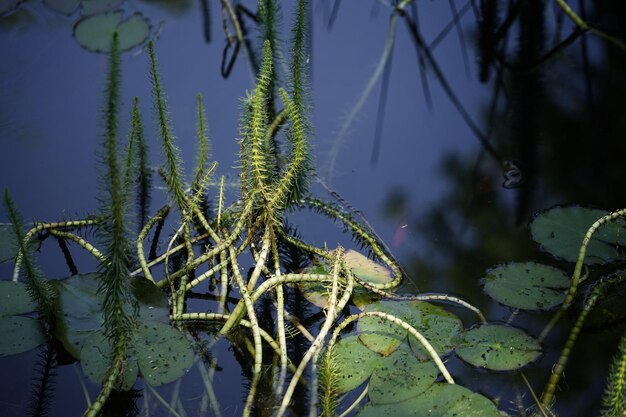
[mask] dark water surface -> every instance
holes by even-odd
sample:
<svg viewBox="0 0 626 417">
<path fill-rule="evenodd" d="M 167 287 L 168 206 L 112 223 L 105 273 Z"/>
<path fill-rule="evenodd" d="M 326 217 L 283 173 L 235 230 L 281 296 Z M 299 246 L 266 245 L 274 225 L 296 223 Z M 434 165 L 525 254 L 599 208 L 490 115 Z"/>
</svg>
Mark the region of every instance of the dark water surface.
<svg viewBox="0 0 626 417">
<path fill-rule="evenodd" d="M 430 64 L 425 74 L 432 106 L 428 106 L 414 44 L 403 20 L 399 21 L 390 71 L 382 139 L 377 164 L 371 164 L 381 86 L 379 79 L 338 149 L 333 173 L 327 170 L 338 131 L 372 75 L 384 48 L 391 15 L 385 1 L 343 1 L 331 31 L 326 27 L 333 1 L 314 1 L 310 59 L 313 142 L 317 172 L 333 189 L 362 213 L 406 269 L 411 279 L 404 290 L 447 292 L 461 296 L 482 308 L 490 320 L 507 320 L 511 312 L 481 293 L 479 281 L 487 267 L 510 261 L 551 260 L 533 245 L 526 226 L 534 212 L 558 204 L 584 204 L 613 211 L 626 205 L 624 158 L 626 154 L 626 51 L 590 35 L 578 39 L 548 62 L 538 66 L 524 61 L 517 23 L 510 30 L 507 43 L 508 65 L 500 65 L 504 84 L 495 112 L 490 112 L 498 75 L 492 70 L 489 82 L 479 83 L 476 49 L 476 15 L 464 1 L 457 1 L 467 50 L 462 50 L 456 30 L 449 31 L 431 52 L 451 88 L 469 116 L 494 147 L 495 153 L 486 152 L 453 104 Z M 27 1 L 0 19 L 0 187 L 7 187 L 27 221 L 79 218 L 94 212 L 98 205 L 99 183 L 96 163 L 102 138 L 102 93 L 109 57 L 82 49 L 71 34 L 78 15 L 64 16 L 35 1 Z M 219 161 L 218 173 L 236 181 L 240 100 L 253 86 L 254 76 L 242 53 L 226 81 L 219 75 L 224 39 L 217 1 L 210 1 L 212 42 L 206 44 L 200 3 L 192 0 L 171 2 L 127 1 L 121 5 L 127 14 L 138 10 L 150 19 L 173 126 L 189 172 L 194 164 L 196 93 L 204 94 L 214 159 Z M 600 332 L 583 332 L 556 398 L 558 416 L 596 416 L 609 362 L 624 325 Z M 132 98 L 139 95 L 153 166 L 162 163 L 152 112 L 147 52 L 138 47 L 122 55 L 123 104 L 120 133 L 126 134 Z M 0 416 L 26 416 L 38 354 L 36 350 L 17 356 L 0 358 Z M 247 383 L 226 342 L 222 341 L 214 352 L 222 370 L 215 373 L 214 385 L 223 416 L 240 416 Z M 515 399 L 514 384 L 526 407 L 533 403 L 520 379 L 474 371 L 453 358 L 449 365 L 462 384 L 503 400 L 501 408 L 520 415 L 508 402 Z M 86 407 L 78 363 L 58 367 L 49 416 L 80 416 Z M 188 416 L 200 415 L 204 389 L 195 364 L 182 381 L 158 389 L 167 402 L 177 389 Z M 306 214 L 295 214 L 292 219 L 307 239 L 318 245 L 352 244 L 325 219 Z M 452 14 L 448 2 L 419 0 L 420 32 L 428 44 L 449 24 Z M 547 355 L 526 373 L 536 391 L 541 391 L 574 317 L 546 340 Z M 598 2 L 587 7 L 588 18 L 619 38 L 626 7 L 619 2 Z M 39 259 L 46 276 L 59 279 L 69 274 L 56 245 L 46 241 Z M 572 31 L 571 25 L 550 2 L 545 8 L 545 52 L 554 44 L 557 20 L 563 20 L 562 39 Z M 524 314 L 513 323 L 537 336 L 548 314 Z M 524 181 L 505 189 L 502 165 L 511 160 L 523 171 Z M 153 398 L 145 400 L 138 391 L 135 403 L 142 415 L 169 415 Z M 78 269 L 85 273 L 96 266 L 87 256 L 77 256 Z M 287 34 L 292 15 L 291 1 L 283 9 L 283 33 Z M 326 189 L 314 182 L 313 190 L 320 198 L 333 199 Z M 153 191 L 153 211 L 165 201 L 162 191 Z M 0 279 L 10 279 L 13 265 L 1 264 Z M 227 188 L 227 199 L 237 199 L 238 188 Z M 99 387 L 84 381 L 92 399 Z M 560 264 L 569 274 L 573 266 Z"/>
</svg>

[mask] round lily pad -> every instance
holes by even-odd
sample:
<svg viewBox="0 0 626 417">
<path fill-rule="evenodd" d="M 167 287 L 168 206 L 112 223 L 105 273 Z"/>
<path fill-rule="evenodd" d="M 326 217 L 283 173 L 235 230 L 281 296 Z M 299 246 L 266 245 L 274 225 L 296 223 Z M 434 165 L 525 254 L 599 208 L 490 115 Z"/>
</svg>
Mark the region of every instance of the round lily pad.
<svg viewBox="0 0 626 417">
<path fill-rule="evenodd" d="M 339 393 L 343 393 L 348 392 L 356 388 L 369 378 L 372 372 L 380 363 L 381 356 L 365 346 L 360 342 L 357 336 L 349 336 L 340 340 L 333 348 L 333 353 L 338 369 L 338 380 L 336 386 Z"/>
<path fill-rule="evenodd" d="M 4 281 L 0 281 L 0 316 L 7 316 L 28 313 L 37 310 L 37 306 L 28 293 L 24 284 L 20 282 Z"/>
<path fill-rule="evenodd" d="M 102 310 L 103 296 L 98 293 L 99 283 L 98 275 L 94 273 L 76 275 L 66 279 L 51 281 L 57 291 L 56 324 L 55 335 L 71 355 L 79 360 L 82 346 L 84 342 L 92 333 L 100 330 L 104 322 Z M 141 277 L 135 277 L 131 280 L 134 295 L 139 305 L 138 321 L 157 321 L 167 323 L 169 311 L 166 297 L 162 294 L 161 290 L 152 283 Z"/>
<path fill-rule="evenodd" d="M 428 389 L 436 380 L 439 373 L 438 369 L 432 361 L 420 362 L 416 358 L 407 345 L 403 345 L 388 357 L 380 359 L 379 365 L 373 372 L 369 384 L 369 389 L 368 393 L 370 400 L 373 404 L 388 404 L 401 402 L 417 395 Z"/>
<path fill-rule="evenodd" d="M 623 302 L 626 297 L 626 270 L 619 270 L 607 276 L 602 278 L 603 281 L 608 280 L 610 283 L 589 313 L 585 321 L 585 328 L 590 328 L 595 330 L 600 329 L 612 330 L 615 325 L 622 322 L 626 319 L 626 303 Z"/>
<path fill-rule="evenodd" d="M 552 308 L 562 303 L 566 296 L 567 290 L 570 286 L 570 280 L 568 276 L 557 268 L 533 262 L 525 262 L 523 263 L 511 263 L 493 268 L 487 271 L 487 275 L 482 280 L 482 284 L 486 293 L 499 302 L 505 305 L 525 310 L 544 310 Z"/>
<path fill-rule="evenodd" d="M 499 371 L 509 371 L 518 369 L 536 360 L 542 352 L 540 344 L 533 338 L 520 329 L 511 326 L 492 324 L 485 324 L 463 332 L 459 335 L 456 353 L 464 361 L 474 366 Z"/>
<path fill-rule="evenodd" d="M 419 395 L 398 403 L 388 404 L 379 404 L 369 403 L 357 413 L 357 417 L 393 417 L 397 416 L 408 417 L 421 417 L 425 416 L 434 417 L 500 417 L 500 413 L 492 401 L 487 398 L 464 387 L 454 384 L 444 384 L 438 383 L 432 385 L 429 389 Z"/>
<path fill-rule="evenodd" d="M 344 255 L 344 260 L 346 264 L 358 278 L 372 284 L 383 284 L 393 280 L 393 274 L 388 268 L 373 261 L 359 252 L 352 250 L 347 250 Z M 327 308 L 328 292 L 328 286 L 325 286 L 320 283 L 303 283 L 298 285 L 307 300 L 321 308 Z M 353 292 L 352 299 L 353 303 L 358 307 L 362 309 L 368 304 L 379 300 L 380 296 L 361 286 L 355 285 Z M 323 264 L 318 264 L 307 268 L 303 273 L 318 274 L 330 274 L 330 269 Z"/>
<path fill-rule="evenodd" d="M 376 311 L 388 313 L 410 324 L 428 340 L 441 357 L 451 351 L 455 343 L 455 337 L 462 328 L 462 323 L 459 318 L 443 309 L 423 301 L 402 301 L 384 300 L 368 305 L 364 311 Z M 391 354 L 407 336 L 407 331 L 396 324 L 379 317 L 364 317 L 359 320 L 357 327 L 360 340 L 369 348 L 385 356 Z M 414 350 L 423 360 L 427 355 L 421 345 L 414 337 L 409 337 L 409 343 Z"/>
<path fill-rule="evenodd" d="M 5 262 L 11 260 L 15 258 L 18 252 L 18 247 L 14 230 L 12 225 L 8 224 L 0 224 L 0 262 Z"/>
<path fill-rule="evenodd" d="M 145 322 L 139 326 L 134 338 L 133 349 L 143 378 L 153 387 L 171 382 L 181 377 L 192 364 L 194 353 L 189 342 L 180 331 L 167 324 L 158 322 Z"/>
<path fill-rule="evenodd" d="M 384 284 L 393 281 L 393 274 L 390 269 L 373 261 L 359 252 L 352 250 L 345 251 L 344 257 L 346 264 L 359 279 L 371 284 Z M 357 307 L 363 309 L 366 305 L 379 300 L 380 296 L 361 286 L 356 286 L 353 293 L 352 300 Z"/>
<path fill-rule="evenodd" d="M 102 332 L 98 331 L 91 334 L 86 340 L 80 352 L 81 362 L 81 366 L 85 375 L 93 382 L 97 384 L 102 384 L 110 365 L 111 357 L 111 341 Z M 123 369 L 123 380 L 118 388 L 124 390 L 128 390 L 132 388 L 137 378 L 138 372 L 137 362 L 135 356 L 128 356 L 126 363 Z"/>
<path fill-rule="evenodd" d="M 533 220 L 530 225 L 532 237 L 544 250 L 557 257 L 572 262 L 576 261 L 585 234 L 595 221 L 609 213 L 605 211 L 575 206 L 569 207 L 556 207 L 539 213 Z M 626 246 L 626 221 L 618 219 L 602 226 L 595 232 L 587 247 L 585 263 L 589 265 L 602 264 L 618 259 L 624 259 L 617 248 Z"/>
<path fill-rule="evenodd" d="M 118 33 L 120 51 L 129 50 L 141 44 L 148 38 L 150 31 L 150 24 L 147 18 L 139 13 L 135 13 L 126 19 L 122 20 L 123 12 L 119 11 L 102 13 L 80 19 L 74 27 L 74 35 L 79 44 L 90 51 L 107 53 L 110 52 L 111 41 L 114 31 Z"/>
<path fill-rule="evenodd" d="M 0 356 L 5 356 L 12 355 L 28 351 L 45 342 L 46 338 L 39 322 L 33 318 L 18 316 L 6 317 L 0 319 L 0 333 L 2 336 L 0 339 Z"/>
</svg>

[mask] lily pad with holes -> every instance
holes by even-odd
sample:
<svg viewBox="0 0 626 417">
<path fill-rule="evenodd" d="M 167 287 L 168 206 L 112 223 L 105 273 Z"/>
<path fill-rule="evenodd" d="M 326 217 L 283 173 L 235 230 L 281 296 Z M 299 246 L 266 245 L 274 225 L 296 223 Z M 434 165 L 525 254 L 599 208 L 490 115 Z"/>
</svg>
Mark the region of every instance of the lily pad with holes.
<svg viewBox="0 0 626 417">
<path fill-rule="evenodd" d="M 74 35 L 79 44 L 90 51 L 106 53 L 110 52 L 111 40 L 114 32 L 118 32 L 119 46 L 121 51 L 129 50 L 143 43 L 148 37 L 150 33 L 150 23 L 142 14 L 136 13 L 123 20 L 123 12 L 119 11 L 111 12 L 101 13 L 83 18 L 78 21 L 74 27 Z"/>
<path fill-rule="evenodd" d="M 358 278 L 372 284 L 384 284 L 393 280 L 393 274 L 388 268 L 371 260 L 359 252 L 352 250 L 345 251 L 344 259 L 346 264 Z M 327 308 L 330 283 L 326 286 L 320 283 L 301 283 L 298 287 L 308 301 L 321 308 Z M 353 304 L 362 309 L 368 304 L 379 300 L 380 296 L 357 284 L 355 284 L 352 297 Z M 303 273 L 318 274 L 330 274 L 330 269 L 323 264 L 308 267 Z"/>
<path fill-rule="evenodd" d="M 397 416 L 408 417 L 421 417 L 425 416 L 434 417 L 499 417 L 500 413 L 494 403 L 487 398 L 460 385 L 436 383 L 424 392 L 407 400 L 391 404 L 375 404 L 371 402 L 367 404 L 357 413 L 357 417 L 393 417 Z"/>
<path fill-rule="evenodd" d="M 615 325 L 626 320 L 626 303 L 623 302 L 626 297 L 626 270 L 622 269 L 600 279 L 609 283 L 607 288 L 603 291 L 602 295 L 590 311 L 585 321 L 584 328 L 596 330 L 614 330 Z"/>
<path fill-rule="evenodd" d="M 334 358 L 338 366 L 338 380 L 336 384 L 337 389 L 340 394 L 348 392 L 356 388 L 368 379 L 373 371 L 380 363 L 381 355 L 368 348 L 360 342 L 357 336 L 350 336 L 340 340 L 333 348 Z"/>
<path fill-rule="evenodd" d="M 25 284 L 20 282 L 4 281 L 0 281 L 0 317 L 14 315 L 29 313 L 37 310 L 37 306 L 28 293 Z"/>
<path fill-rule="evenodd" d="M 371 284 L 385 284 L 392 281 L 394 277 L 392 271 L 386 267 L 373 261 L 359 252 L 352 250 L 348 250 L 345 254 L 345 261 L 347 266 L 350 267 L 355 276 L 364 281 Z M 363 287 L 356 285 L 352 297 L 353 302 L 358 308 L 363 309 L 367 305 L 379 300 L 380 296 Z"/>
<path fill-rule="evenodd" d="M 473 366 L 498 371 L 509 371 L 516 370 L 534 361 L 542 354 L 540 343 L 520 329 L 511 326 L 492 324 L 485 324 L 462 332 L 459 336 L 456 352 L 461 359 Z"/>
<path fill-rule="evenodd" d="M 100 331 L 92 333 L 85 341 L 80 352 L 81 361 L 80 361 L 83 372 L 90 380 L 96 384 L 102 384 L 105 378 L 110 365 L 111 355 L 111 341 Z M 138 376 L 138 368 L 136 358 L 132 355 L 128 355 L 123 370 L 123 378 L 118 388 L 122 390 L 128 390 L 132 388 Z"/>
<path fill-rule="evenodd" d="M 139 324 L 131 339 L 128 354 L 124 368 L 124 377 L 120 388 L 127 390 L 133 386 L 139 372 L 148 384 L 157 386 L 172 382 L 181 377 L 192 364 L 194 352 L 190 344 L 180 331 L 164 323 L 153 321 L 144 321 Z M 111 359 L 111 341 L 100 331 L 91 334 L 84 343 L 80 353 L 83 371 L 92 381 L 98 384 L 102 384 Z"/>
<path fill-rule="evenodd" d="M 45 342 L 45 336 L 40 324 L 37 320 L 29 317 L 15 316 L 0 318 L 0 333 L 2 336 L 0 339 L 0 356 L 7 356 L 25 352 L 32 349 Z"/>
<path fill-rule="evenodd" d="M 155 386 L 171 382 L 184 374 L 191 364 L 193 357 L 193 351 L 189 341 L 176 329 L 169 325 L 168 301 L 159 288 L 151 282 L 135 276 L 132 280 L 132 291 L 138 303 L 138 312 L 128 349 L 125 378 L 121 387 L 127 389 L 135 383 L 138 368 L 146 381 Z M 98 293 L 99 281 L 96 273 L 73 276 L 67 279 L 54 282 L 58 295 L 56 335 L 68 352 L 81 361 L 85 373 L 94 383 L 101 383 L 111 358 L 111 347 L 102 330 L 104 322 L 102 309 L 103 296 Z"/>
<path fill-rule="evenodd" d="M 14 259 L 18 252 L 18 247 L 16 238 L 14 230 L 12 225 L 8 224 L 0 224 L 0 262 L 6 262 Z"/>
<path fill-rule="evenodd" d="M 156 386 L 171 382 L 181 377 L 192 364 L 194 353 L 189 342 L 180 331 L 171 326 L 164 323 L 146 321 L 140 325 L 134 336 L 133 351 L 143 377 L 151 386 Z"/>
<path fill-rule="evenodd" d="M 373 404 L 389 404 L 401 402 L 417 395 L 427 390 L 436 381 L 439 371 L 435 364 L 431 361 L 422 362 L 417 359 L 409 347 L 405 343 L 389 356 L 381 359 L 378 367 L 374 370 L 370 379 L 368 393 L 370 400 Z"/>
<path fill-rule="evenodd" d="M 441 308 L 423 301 L 402 301 L 384 300 L 366 306 L 365 311 L 375 311 L 387 313 L 404 321 L 412 326 L 425 337 L 440 356 L 445 355 L 451 351 L 455 343 L 455 338 L 463 327 L 460 319 L 453 314 Z M 392 353 L 406 337 L 408 332 L 398 325 L 380 317 L 364 317 L 359 320 L 357 328 L 361 342 L 371 349 L 380 354 L 386 356 Z M 420 343 L 411 335 L 409 342 L 414 351 L 422 358 L 426 358 L 428 355 Z"/>
<path fill-rule="evenodd" d="M 339 393 L 346 393 L 356 388 L 369 378 L 368 389 L 370 400 L 375 403 L 396 403 L 416 395 L 426 390 L 435 382 L 439 372 L 437 368 L 431 361 L 423 362 L 418 359 L 406 343 L 401 345 L 398 349 L 388 356 L 382 356 L 364 346 L 356 336 L 349 336 L 336 344 L 333 350 L 334 358 L 337 368 L 338 380 L 336 384 Z"/>
<path fill-rule="evenodd" d="M 104 322 L 102 310 L 103 296 L 98 293 L 99 281 L 96 273 L 74 275 L 64 280 L 51 281 L 57 292 L 56 323 L 55 335 L 71 355 L 79 359 L 83 343 L 93 333 L 100 330 Z M 161 290 L 152 283 L 142 278 L 134 277 L 132 280 L 133 292 L 138 302 L 139 308 L 138 321 L 153 321 L 168 322 L 169 311 L 166 297 L 162 294 Z"/>
<path fill-rule="evenodd" d="M 0 336 L 0 356 L 6 356 L 25 352 L 34 348 L 45 341 L 45 335 L 40 323 L 34 318 L 15 315 L 30 313 L 35 311 L 37 307 L 27 292 L 25 285 L 20 282 L 0 281 Z"/>
<path fill-rule="evenodd" d="M 531 233 L 534 240 L 540 245 L 542 249 L 559 258 L 572 262 L 576 262 L 584 235 L 596 220 L 608 214 L 606 211 L 575 206 L 569 207 L 557 207 L 538 213 L 530 224 Z M 616 260 L 624 259 L 624 254 L 619 250 L 626 245 L 626 221 L 618 219 L 602 226 L 595 232 L 587 248 L 585 260 L 585 264 L 592 265 L 602 264 Z"/>
<path fill-rule="evenodd" d="M 524 262 L 522 263 L 512 263 L 501 265 L 487 271 L 487 275 L 481 280 L 485 292 L 497 301 L 505 305 L 525 310 L 546 310 L 561 304 L 565 299 L 567 290 L 570 286 L 570 280 L 568 276 L 557 268 L 533 262 Z"/>
</svg>

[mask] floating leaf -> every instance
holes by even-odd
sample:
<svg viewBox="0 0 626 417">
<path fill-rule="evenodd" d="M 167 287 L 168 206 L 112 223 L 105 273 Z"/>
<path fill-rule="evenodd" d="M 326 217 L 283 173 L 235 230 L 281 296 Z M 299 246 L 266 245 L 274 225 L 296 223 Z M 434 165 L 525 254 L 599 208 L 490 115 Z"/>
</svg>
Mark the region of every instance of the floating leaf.
<svg viewBox="0 0 626 417">
<path fill-rule="evenodd" d="M 96 273 L 74 275 L 64 280 L 51 281 L 58 292 L 56 313 L 57 323 L 55 334 L 69 353 L 76 358 L 80 359 L 80 351 L 85 340 L 94 332 L 100 330 L 104 322 L 102 311 L 103 296 L 98 293 L 99 281 Z M 162 294 L 161 290 L 151 282 L 139 277 L 133 277 L 132 281 L 133 293 L 139 304 L 138 321 L 153 321 L 168 322 L 169 311 L 166 297 Z"/>
<path fill-rule="evenodd" d="M 441 357 L 451 351 L 455 343 L 455 337 L 462 328 L 462 323 L 459 318 L 443 309 L 428 303 L 420 301 L 402 301 L 384 300 L 368 305 L 364 311 L 378 311 L 390 314 L 410 324 L 428 340 Z M 359 320 L 357 328 L 360 340 L 371 349 L 386 356 L 393 352 L 407 335 L 407 331 L 385 319 L 377 317 L 365 317 Z M 418 355 L 425 357 L 426 353 L 416 339 L 412 337 L 408 340 L 411 346 Z"/>
<path fill-rule="evenodd" d="M 612 326 L 622 322 L 626 319 L 626 304 L 624 300 L 626 297 L 626 270 L 619 270 L 607 276 L 600 278 L 611 282 L 603 292 L 602 298 L 599 298 L 587 317 L 584 328 L 588 329 L 590 328 L 595 330 L 602 329 L 612 330 Z"/>
<path fill-rule="evenodd" d="M 0 339 L 0 356 L 5 356 L 12 355 L 28 351 L 45 342 L 46 338 L 39 322 L 33 318 L 18 316 L 6 317 L 0 319 L 0 335 L 3 335 Z"/>
<path fill-rule="evenodd" d="M 534 218 L 530 226 L 533 239 L 546 251 L 555 256 L 571 262 L 576 262 L 583 237 L 595 221 L 609 213 L 601 210 L 573 206 L 571 207 L 556 207 L 540 213 Z M 626 246 L 626 223 L 622 218 L 602 226 L 596 231 L 587 248 L 585 262 L 589 265 L 606 263 L 618 259 L 625 259 L 618 250 L 618 246 Z"/>
<path fill-rule="evenodd" d="M 85 341 L 80 352 L 81 362 L 81 366 L 85 375 L 93 382 L 97 384 L 102 384 L 105 378 L 110 365 L 112 348 L 110 340 L 100 331 L 91 334 Z M 123 380 L 119 388 L 123 390 L 128 390 L 132 388 L 137 378 L 138 372 L 137 361 L 134 356 L 128 356 L 123 371 Z"/>
<path fill-rule="evenodd" d="M 500 417 L 500 414 L 493 402 L 481 395 L 473 392 L 464 387 L 454 384 L 444 384 L 438 383 L 431 386 L 428 390 L 417 396 L 401 402 L 392 404 L 377 404 L 369 403 L 358 412 L 357 417 L 394 417 L 398 416 L 407 417 L 422 417 L 426 416 L 433 417 Z"/>
<path fill-rule="evenodd" d="M 393 274 L 388 268 L 371 260 L 359 252 L 352 250 L 347 250 L 344 255 L 346 266 L 350 267 L 353 273 L 362 280 L 372 284 L 383 284 L 393 280 Z M 326 308 L 328 300 L 328 287 L 318 283 L 304 283 L 298 285 L 307 300 L 321 308 Z M 379 300 L 381 297 L 360 286 L 355 285 L 352 297 L 353 304 L 362 309 L 368 304 Z M 308 268 L 302 273 L 317 274 L 330 274 L 329 268 L 322 264 L 318 264 Z"/>
<path fill-rule="evenodd" d="M 120 6 L 123 2 L 123 0 L 82 0 L 82 4 L 81 13 L 84 16 L 97 14 L 114 10 Z"/>
<path fill-rule="evenodd" d="M 24 284 L 20 282 L 4 281 L 0 281 L 0 316 L 7 316 L 28 313 L 37 310 L 37 306 L 28 293 Z"/>
<path fill-rule="evenodd" d="M 339 378 L 336 385 L 339 393 L 343 393 L 353 390 L 363 383 L 370 376 L 372 372 L 380 363 L 381 356 L 365 346 L 360 342 L 357 336 L 350 336 L 340 340 L 333 349 L 334 358 L 338 366 L 338 370 Z"/>
<path fill-rule="evenodd" d="M 375 262 L 359 252 L 352 250 L 347 250 L 344 256 L 346 264 L 358 278 L 371 284 L 384 284 L 393 281 L 393 274 L 391 270 L 386 267 Z M 380 296 L 360 286 L 356 286 L 352 298 L 353 303 L 362 310 L 367 305 L 379 300 Z"/>
<path fill-rule="evenodd" d="M 322 283 L 312 282 L 306 282 L 298 284 L 298 287 L 301 292 L 308 301 L 321 308 L 326 308 L 328 303 L 328 290 Z M 304 274 L 329 274 L 328 268 L 321 264 L 313 265 L 301 272 Z"/>
<path fill-rule="evenodd" d="M 58 294 L 57 299 L 55 336 L 69 353 L 76 358 L 80 358 L 80 351 L 85 340 L 94 332 L 99 330 L 103 326 L 102 305 L 102 297 L 97 294 L 99 283 L 96 273 L 76 275 L 64 280 L 50 281 L 56 289 Z"/>
<path fill-rule="evenodd" d="M 520 329 L 505 325 L 485 324 L 460 333 L 456 351 L 457 355 L 466 362 L 474 366 L 499 371 L 509 371 L 518 369 L 537 359 L 542 353 L 540 344 L 533 338 Z"/>
<path fill-rule="evenodd" d="M 439 371 L 432 361 L 422 362 L 418 361 L 406 344 L 402 346 L 389 356 L 380 360 L 380 364 L 373 372 L 370 380 L 368 393 L 370 400 L 373 404 L 387 404 L 400 402 L 415 396 L 425 391 L 436 381 Z"/>
<path fill-rule="evenodd" d="M 156 386 L 171 382 L 181 377 L 192 364 L 194 353 L 189 342 L 180 331 L 166 324 L 158 322 L 144 322 L 138 329 L 136 333 L 133 347 L 142 376 L 151 386 Z"/>
<path fill-rule="evenodd" d="M 81 1 L 82 0 L 44 0 L 44 4 L 58 12 L 68 15 L 71 15 L 78 7 Z"/>
<path fill-rule="evenodd" d="M 488 270 L 486 275 L 482 280 L 482 284 L 486 293 L 499 302 L 505 305 L 525 310 L 549 309 L 562 303 L 566 296 L 566 291 L 570 286 L 569 277 L 559 269 L 553 267 L 532 262 L 511 263 Z"/>
<path fill-rule="evenodd" d="M 121 51 L 128 50 L 141 44 L 148 38 L 150 31 L 150 25 L 148 19 L 139 13 L 135 13 L 125 20 L 122 20 L 123 12 L 119 11 L 112 12 L 103 13 L 83 18 L 77 22 L 74 28 L 74 35 L 81 46 L 91 51 L 107 53 L 110 51 L 111 41 L 113 33 L 117 31 Z"/>
<path fill-rule="evenodd" d="M 8 224 L 0 224 L 0 262 L 5 262 L 11 260 L 15 258 L 18 252 L 18 247 L 16 238 L 14 230 L 12 225 Z"/>
</svg>

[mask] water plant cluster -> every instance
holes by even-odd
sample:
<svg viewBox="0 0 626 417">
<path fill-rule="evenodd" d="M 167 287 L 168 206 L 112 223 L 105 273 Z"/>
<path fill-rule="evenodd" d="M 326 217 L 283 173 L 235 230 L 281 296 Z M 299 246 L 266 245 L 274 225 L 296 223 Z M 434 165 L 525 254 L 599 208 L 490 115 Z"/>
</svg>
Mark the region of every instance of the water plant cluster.
<svg viewBox="0 0 626 417">
<path fill-rule="evenodd" d="M 138 98 L 133 103 L 127 144 L 121 144 L 118 122 L 120 103 L 120 46 L 117 32 L 111 38 L 110 67 L 106 85 L 102 155 L 102 195 L 97 213 L 88 218 L 55 222 L 36 222 L 25 234 L 20 214 L 5 189 L 4 201 L 12 224 L 0 226 L 0 261 L 15 261 L 13 281 L 0 281 L 0 329 L 11 336 L 0 339 L 0 355 L 16 354 L 43 345 L 43 376 L 35 388 L 34 415 L 41 415 L 48 404 L 46 390 L 60 348 L 79 361 L 84 375 L 102 388 L 95 399 L 87 398 L 85 416 L 102 415 L 113 391 L 129 391 L 141 381 L 146 391 L 158 396 L 153 387 L 179 380 L 196 361 L 205 372 L 210 406 L 215 415 L 222 415 L 211 385 L 215 365 L 209 352 L 219 338 L 228 338 L 249 381 L 242 415 L 346 415 L 358 409 L 358 416 L 499 416 L 507 413 L 499 403 L 458 383 L 446 364 L 454 356 L 475 368 L 514 373 L 535 363 L 543 354 L 542 342 L 580 298 L 584 303 L 542 393 L 536 396 L 531 408 L 517 414 L 551 416 L 556 391 L 583 324 L 594 307 L 599 308 L 612 290 L 624 285 L 625 273 L 609 264 L 623 259 L 626 208 L 612 213 L 578 207 L 557 207 L 538 214 L 531 224 L 532 238 L 548 253 L 575 265 L 571 276 L 550 265 L 533 262 L 510 263 L 491 268 L 481 282 L 487 295 L 516 311 L 556 310 L 537 338 L 510 323 L 490 322 L 479 309 L 459 297 L 435 292 L 406 296 L 395 292 L 405 277 L 402 269 L 373 231 L 344 207 L 313 197 L 307 189 L 313 170 L 310 153 L 310 128 L 307 118 L 307 0 L 298 0 L 292 26 L 289 59 L 283 59 L 276 25 L 279 5 L 271 0 L 258 2 L 263 36 L 256 85 L 243 102 L 240 135 L 240 192 L 237 201 L 226 202 L 223 177 L 216 179 L 217 163 L 209 161 L 209 137 L 202 96 L 197 98 L 197 162 L 192 176 L 185 175 L 170 120 L 153 42 L 148 44 L 150 82 L 164 162 L 159 174 L 166 186 L 170 202 L 153 213 L 149 211 L 150 173 Z M 304 208 L 326 216 L 352 234 L 359 249 L 317 247 L 302 240 L 286 219 L 290 212 Z M 621 342 L 610 373 L 603 403 L 602 416 L 620 416 L 626 409 L 626 334 Z M 51 236 L 58 240 L 73 276 L 64 280 L 50 280 L 38 269 L 35 252 L 38 241 Z M 68 247 L 69 241 L 91 254 L 100 263 L 96 273 L 78 274 Z M 474 319 L 466 324 L 444 304 L 468 310 Z M 165 224 L 175 227 L 164 248 L 159 244 Z M 605 276 L 590 283 L 591 269 L 604 264 Z M 303 314 L 305 302 L 317 306 L 312 320 Z M 280 78 L 278 67 L 288 64 L 289 72 Z M 137 235 L 132 235 L 133 224 L 141 226 Z M 171 413 L 177 408 L 162 400 Z M 209 193 L 209 183 L 221 184 Z"/>
</svg>

